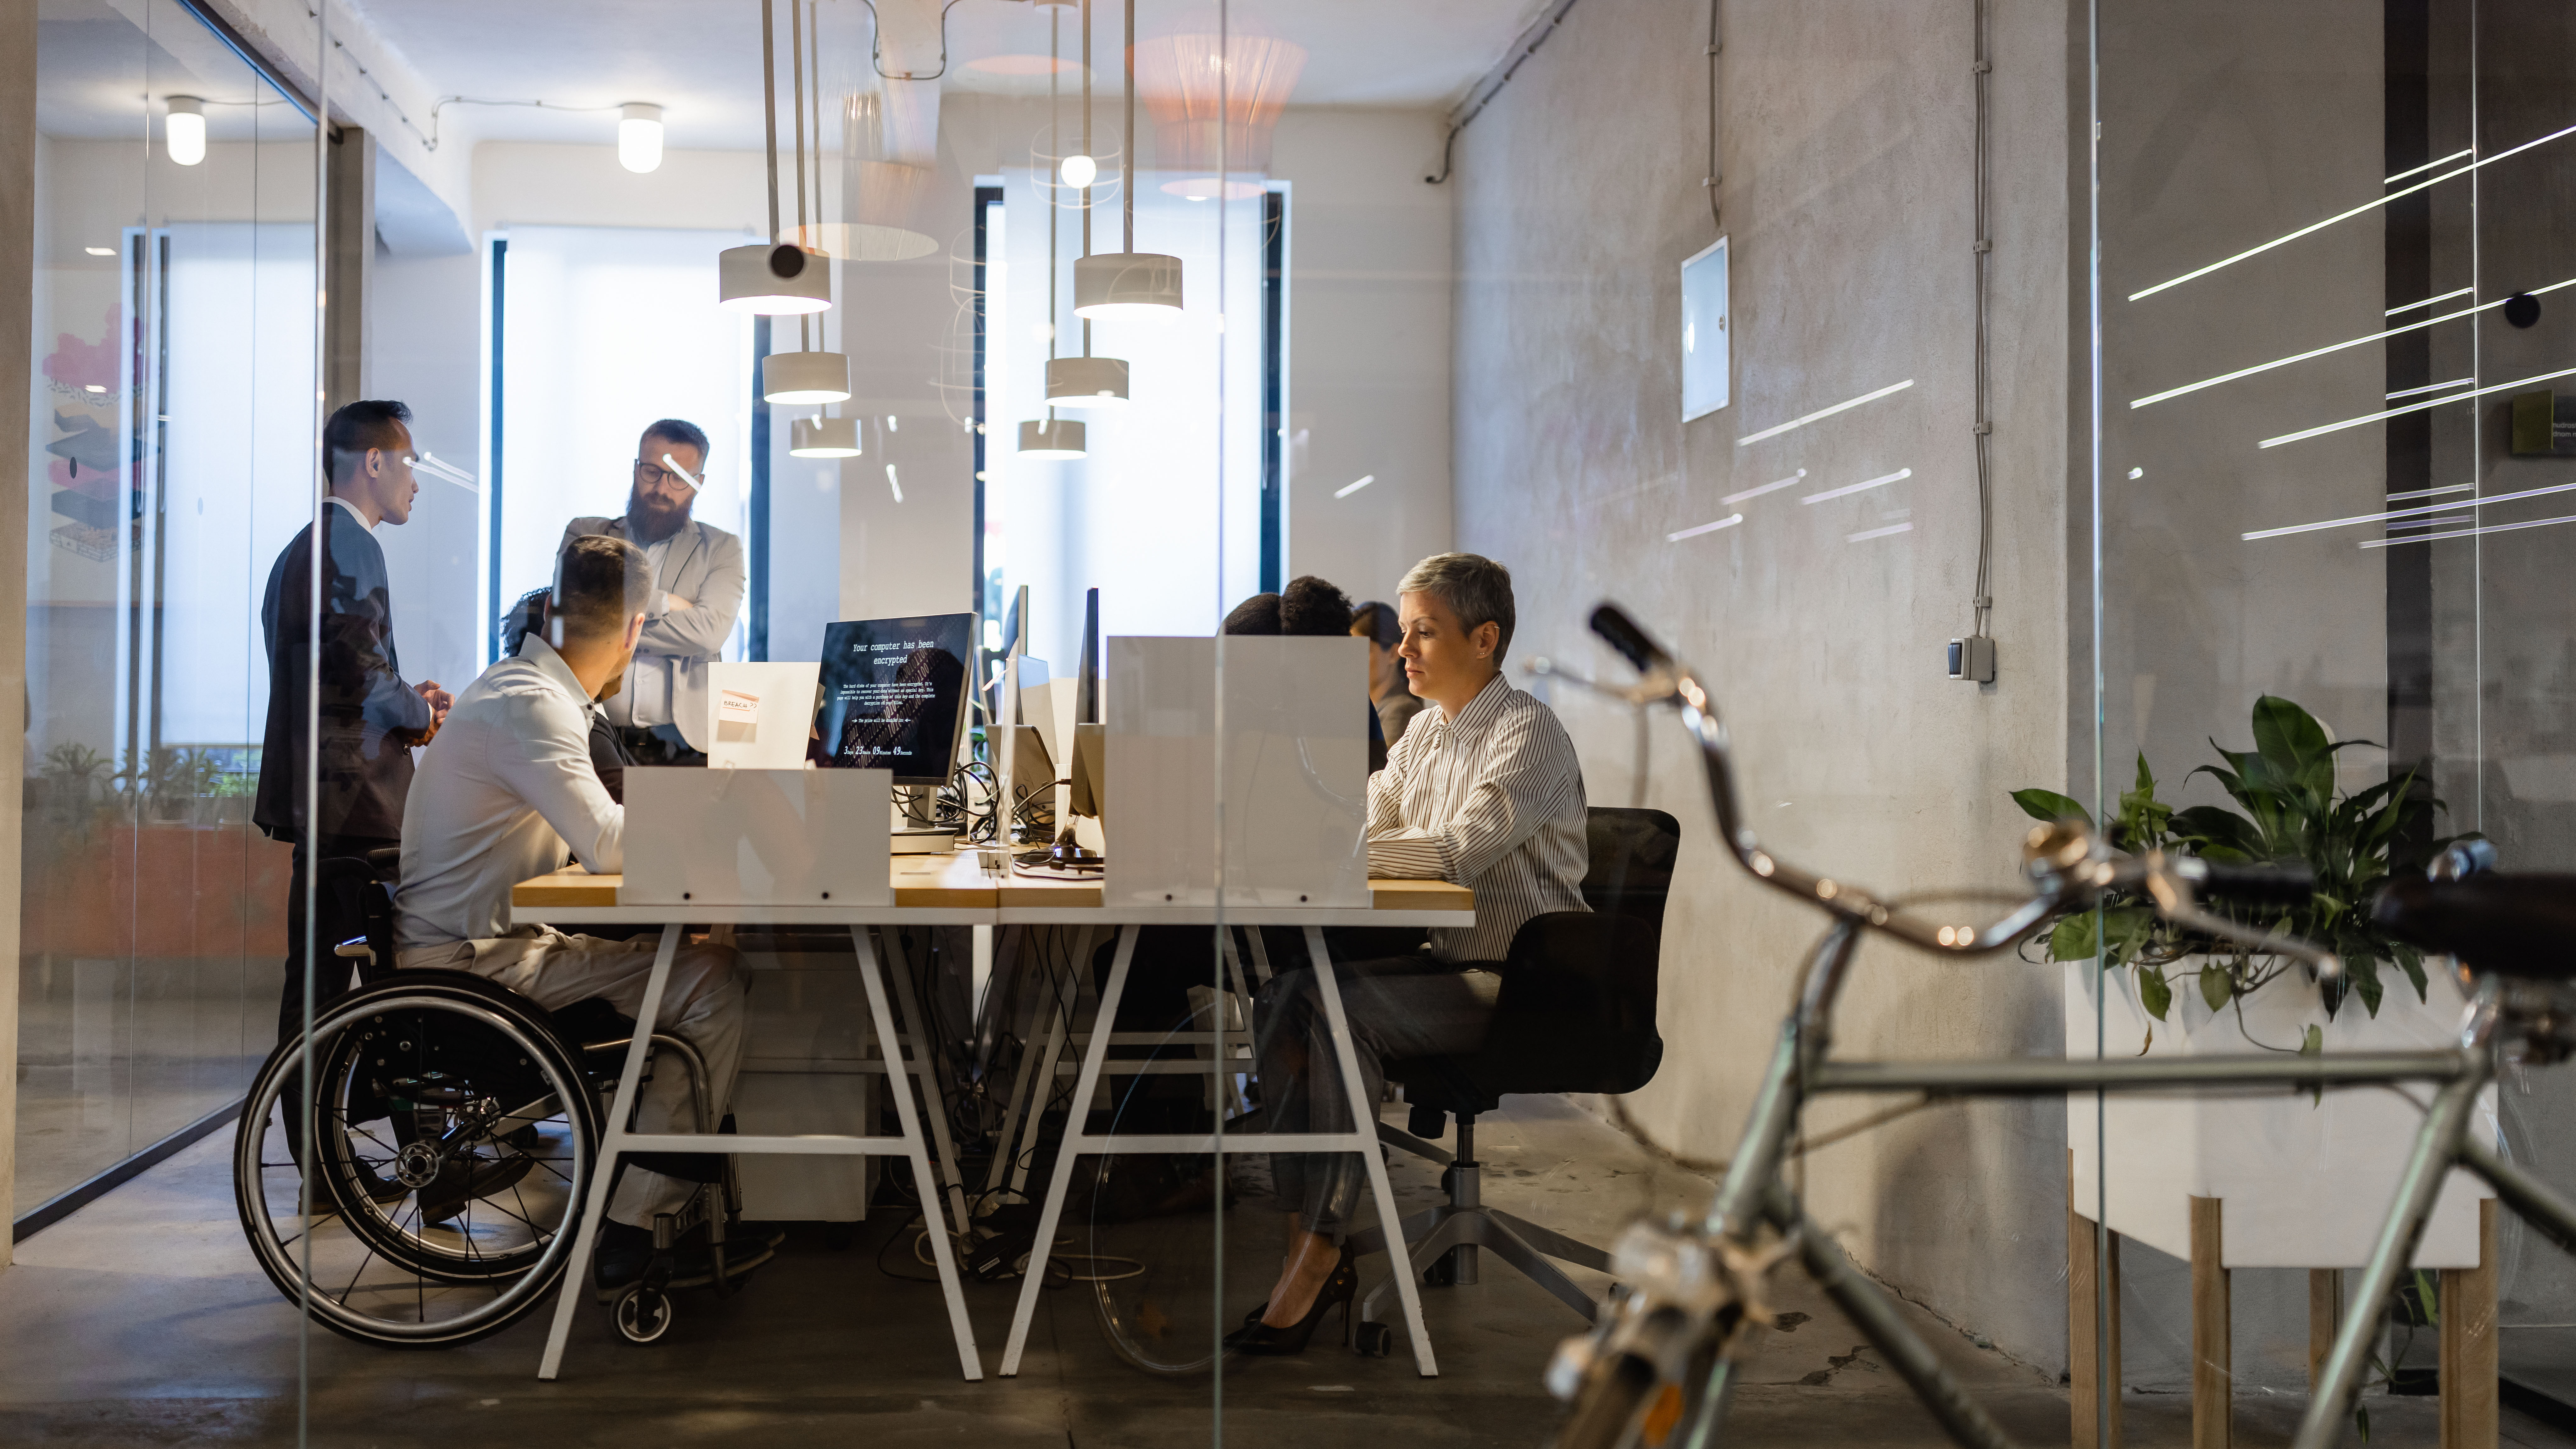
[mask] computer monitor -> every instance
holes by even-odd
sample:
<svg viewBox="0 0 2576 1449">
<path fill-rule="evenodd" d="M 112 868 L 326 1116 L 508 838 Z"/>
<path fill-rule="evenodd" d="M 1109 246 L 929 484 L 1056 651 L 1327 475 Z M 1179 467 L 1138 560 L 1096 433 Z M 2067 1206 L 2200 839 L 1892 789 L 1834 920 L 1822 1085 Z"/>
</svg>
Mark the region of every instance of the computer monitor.
<svg viewBox="0 0 2576 1449">
<path fill-rule="evenodd" d="M 1097 723 L 1076 723 L 1069 806 L 1070 813 L 1098 819 L 1102 812 L 1101 803 L 1105 795 L 1105 727 Z"/>
<path fill-rule="evenodd" d="M 897 785 L 944 785 L 955 767 L 965 730 L 974 647 L 972 614 L 962 613 L 904 618 L 838 622 L 827 625 L 822 650 L 813 749 L 818 763 L 839 767 L 888 769 Z"/>
<path fill-rule="evenodd" d="M 1085 620 L 1079 663 L 1075 718 L 1078 723 L 1099 724 L 1101 720 L 1099 686 L 1100 626 L 1100 590 L 1094 586 L 1086 591 Z"/>
</svg>

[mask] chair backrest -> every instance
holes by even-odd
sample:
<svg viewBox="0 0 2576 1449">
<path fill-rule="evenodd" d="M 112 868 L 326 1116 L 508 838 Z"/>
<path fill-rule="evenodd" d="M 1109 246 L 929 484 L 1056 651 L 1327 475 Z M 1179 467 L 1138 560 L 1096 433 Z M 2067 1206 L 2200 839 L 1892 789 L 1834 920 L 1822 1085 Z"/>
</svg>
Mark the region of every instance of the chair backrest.
<svg viewBox="0 0 2576 1449">
<path fill-rule="evenodd" d="M 1657 809 L 1594 807 L 1587 810 L 1588 868 L 1580 890 L 1593 911 L 1632 917 L 1660 929 L 1679 846 L 1680 830 L 1675 817 Z"/>
</svg>

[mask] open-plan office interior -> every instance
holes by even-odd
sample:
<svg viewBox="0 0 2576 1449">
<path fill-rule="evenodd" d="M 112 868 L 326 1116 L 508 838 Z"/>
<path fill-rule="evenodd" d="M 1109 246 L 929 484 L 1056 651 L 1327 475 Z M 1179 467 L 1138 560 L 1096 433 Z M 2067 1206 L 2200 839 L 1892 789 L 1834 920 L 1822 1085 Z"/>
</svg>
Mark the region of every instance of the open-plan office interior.
<svg viewBox="0 0 2576 1449">
<path fill-rule="evenodd" d="M 1175 1444 L 2373 1446 L 2576 1445 L 2576 593 L 2576 26 L 2538 0 L 0 0 L 0 292 L 19 503 L 0 509 L 0 821 L 0 1442 L 35 1445 Z"/>
</svg>

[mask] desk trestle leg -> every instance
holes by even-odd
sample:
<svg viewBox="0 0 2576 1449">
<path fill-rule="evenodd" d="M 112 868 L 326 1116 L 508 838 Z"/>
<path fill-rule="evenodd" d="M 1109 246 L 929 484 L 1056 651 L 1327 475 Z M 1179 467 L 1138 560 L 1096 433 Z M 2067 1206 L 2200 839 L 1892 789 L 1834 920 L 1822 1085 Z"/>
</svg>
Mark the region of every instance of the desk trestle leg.
<svg viewBox="0 0 2576 1449">
<path fill-rule="evenodd" d="M 968 1222 L 968 1211 L 950 1130 L 947 1096 L 938 1078 L 937 1055 L 927 1018 L 921 1013 L 898 927 L 880 927 L 893 972 L 895 995 L 908 1030 L 912 1073 L 918 1078 L 941 1173 L 939 1181 L 945 1183 L 953 1220 L 962 1226 Z M 881 1041 L 892 1065 L 901 1057 L 906 1038 L 886 1037 Z"/>
</svg>

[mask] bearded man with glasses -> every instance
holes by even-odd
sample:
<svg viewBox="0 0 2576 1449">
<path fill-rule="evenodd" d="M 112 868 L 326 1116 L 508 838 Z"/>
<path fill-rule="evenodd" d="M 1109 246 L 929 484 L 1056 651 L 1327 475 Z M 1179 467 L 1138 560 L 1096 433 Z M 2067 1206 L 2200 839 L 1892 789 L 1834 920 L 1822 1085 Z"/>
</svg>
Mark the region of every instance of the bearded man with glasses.
<svg viewBox="0 0 2576 1449">
<path fill-rule="evenodd" d="M 622 517 L 577 516 L 568 526 L 557 555 L 581 536 L 602 535 L 624 539 L 641 549 L 653 567 L 654 586 L 641 637 L 623 677 L 604 699 L 608 721 L 633 762 L 642 765 L 705 765 L 708 739 L 709 664 L 718 658 L 746 598 L 747 569 L 744 545 L 737 536 L 690 517 L 703 477 L 709 442 L 703 430 L 684 420 L 662 419 L 647 426 L 639 442 L 628 508 Z"/>
</svg>

